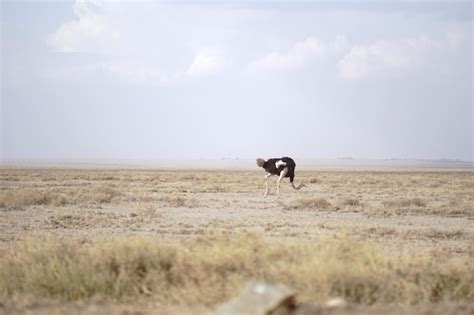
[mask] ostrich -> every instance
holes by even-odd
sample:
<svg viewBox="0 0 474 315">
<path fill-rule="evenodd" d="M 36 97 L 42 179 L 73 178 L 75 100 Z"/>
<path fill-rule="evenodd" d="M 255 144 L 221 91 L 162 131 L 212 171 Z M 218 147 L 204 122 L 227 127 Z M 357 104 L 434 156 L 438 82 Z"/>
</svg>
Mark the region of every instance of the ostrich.
<svg viewBox="0 0 474 315">
<path fill-rule="evenodd" d="M 278 175 L 279 177 L 277 181 L 277 192 L 280 196 L 279 186 L 281 181 L 284 177 L 289 177 L 293 188 L 298 190 L 306 186 L 303 182 L 296 187 L 293 181 L 295 176 L 295 169 L 296 165 L 293 159 L 288 157 L 283 157 L 281 158 L 271 158 L 267 160 L 260 158 L 256 160 L 258 166 L 263 167 L 268 174 L 265 176 L 266 180 L 265 179 L 266 190 L 264 195 L 264 199 L 267 196 L 269 191 L 268 178 L 273 175 Z"/>
</svg>

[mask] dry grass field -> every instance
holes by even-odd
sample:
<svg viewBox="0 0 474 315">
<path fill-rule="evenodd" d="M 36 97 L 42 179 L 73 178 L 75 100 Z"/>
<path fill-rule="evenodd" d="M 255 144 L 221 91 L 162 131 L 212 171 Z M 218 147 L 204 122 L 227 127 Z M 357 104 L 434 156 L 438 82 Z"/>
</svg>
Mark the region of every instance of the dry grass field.
<svg viewBox="0 0 474 315">
<path fill-rule="evenodd" d="M 296 292 L 299 304 L 322 305 L 329 298 L 342 297 L 351 305 L 350 309 L 329 310 L 319 309 L 319 314 L 404 313 L 474 313 L 474 173 L 470 170 L 297 170 L 296 182 L 306 182 L 307 187 L 295 192 L 286 179 L 282 184 L 280 197 L 275 195 L 275 178 L 270 179 L 272 193 L 264 200 L 264 171 L 176 170 L 105 168 L 64 168 L 2 167 L 0 171 L 0 313 L 85 313 L 206 314 L 236 294 L 251 279 L 261 279 L 285 284 Z"/>
</svg>

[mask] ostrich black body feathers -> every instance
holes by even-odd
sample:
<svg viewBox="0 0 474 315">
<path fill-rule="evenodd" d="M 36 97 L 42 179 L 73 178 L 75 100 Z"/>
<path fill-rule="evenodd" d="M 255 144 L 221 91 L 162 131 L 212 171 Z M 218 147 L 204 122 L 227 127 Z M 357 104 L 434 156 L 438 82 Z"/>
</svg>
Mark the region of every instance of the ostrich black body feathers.
<svg viewBox="0 0 474 315">
<path fill-rule="evenodd" d="M 287 169 L 288 167 L 288 171 L 285 177 L 289 177 L 291 183 L 292 182 L 293 182 L 295 175 L 295 170 L 296 164 L 292 158 L 288 157 L 283 157 L 281 158 L 271 158 L 265 161 L 266 162 L 262 165 L 265 170 L 265 171 L 271 174 L 280 176 L 280 174 L 286 166 Z"/>
</svg>

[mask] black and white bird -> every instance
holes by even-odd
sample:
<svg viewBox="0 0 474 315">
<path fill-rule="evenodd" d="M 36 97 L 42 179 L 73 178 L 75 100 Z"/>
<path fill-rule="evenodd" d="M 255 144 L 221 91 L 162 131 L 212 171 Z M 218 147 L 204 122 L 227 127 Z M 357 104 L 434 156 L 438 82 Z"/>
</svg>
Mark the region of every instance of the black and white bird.
<svg viewBox="0 0 474 315">
<path fill-rule="evenodd" d="M 293 188 L 298 190 L 306 186 L 303 182 L 296 187 L 294 183 L 295 171 L 296 164 L 292 158 L 288 157 L 283 157 L 281 158 L 272 158 L 265 160 L 259 157 L 256 161 L 258 166 L 264 168 L 268 174 L 265 176 L 266 180 L 265 179 L 266 190 L 264 196 L 265 198 L 269 192 L 268 178 L 273 175 L 278 175 L 279 177 L 277 181 L 277 192 L 280 196 L 279 186 L 281 181 L 284 177 L 289 177 Z"/>
</svg>

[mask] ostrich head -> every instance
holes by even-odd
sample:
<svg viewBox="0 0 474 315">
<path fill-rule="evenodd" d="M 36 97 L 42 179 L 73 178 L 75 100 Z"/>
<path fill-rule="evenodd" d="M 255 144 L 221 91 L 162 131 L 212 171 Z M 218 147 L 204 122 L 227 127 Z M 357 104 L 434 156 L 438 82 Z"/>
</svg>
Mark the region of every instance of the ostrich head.
<svg viewBox="0 0 474 315">
<path fill-rule="evenodd" d="M 261 158 L 257 158 L 256 160 L 256 164 L 260 167 L 263 167 L 265 162 L 265 160 Z"/>
</svg>

